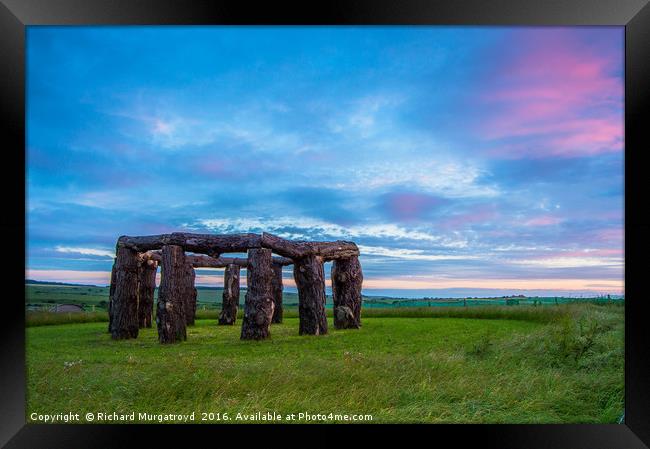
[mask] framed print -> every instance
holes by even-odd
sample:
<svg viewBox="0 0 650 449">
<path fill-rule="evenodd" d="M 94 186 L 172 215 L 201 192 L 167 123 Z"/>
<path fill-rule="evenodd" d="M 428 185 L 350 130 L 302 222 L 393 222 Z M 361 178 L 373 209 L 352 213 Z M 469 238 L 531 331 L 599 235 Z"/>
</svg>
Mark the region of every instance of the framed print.
<svg viewBox="0 0 650 449">
<path fill-rule="evenodd" d="M 6 194 L 3 224 L 8 294 L 5 302 L 2 443 L 12 447 L 46 447 L 148 444 L 148 439 L 185 431 L 214 439 L 213 431 L 257 433 L 261 440 L 282 438 L 285 427 L 327 434 L 334 423 L 348 439 L 357 433 L 412 432 L 502 448 L 537 447 L 644 448 L 650 440 L 647 379 L 649 363 L 643 290 L 650 225 L 644 205 L 646 128 L 650 8 L 646 2 L 463 2 L 356 2 L 320 5 L 314 10 L 269 4 L 254 8 L 231 2 L 4 2 L 2 9 L 3 109 L 9 164 L 2 179 Z"/>
</svg>

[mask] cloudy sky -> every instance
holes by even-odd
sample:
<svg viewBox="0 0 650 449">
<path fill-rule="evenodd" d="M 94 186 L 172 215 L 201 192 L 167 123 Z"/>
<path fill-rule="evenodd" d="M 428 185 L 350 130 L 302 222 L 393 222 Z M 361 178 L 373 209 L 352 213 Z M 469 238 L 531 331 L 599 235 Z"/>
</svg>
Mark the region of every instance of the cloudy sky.
<svg viewBox="0 0 650 449">
<path fill-rule="evenodd" d="M 623 292 L 623 159 L 623 27 L 540 28 L 454 27 L 27 27 L 27 278 L 106 285 L 118 235 L 144 235 L 177 231 L 226 233 L 267 231 L 293 239 L 356 241 L 361 250 L 366 294 L 387 293 L 403 296 L 510 293 L 560 294 L 619 293 Z M 200 270 L 198 284 L 222 285 L 220 271 Z M 286 285 L 292 285 L 290 269 L 285 274 Z"/>
</svg>

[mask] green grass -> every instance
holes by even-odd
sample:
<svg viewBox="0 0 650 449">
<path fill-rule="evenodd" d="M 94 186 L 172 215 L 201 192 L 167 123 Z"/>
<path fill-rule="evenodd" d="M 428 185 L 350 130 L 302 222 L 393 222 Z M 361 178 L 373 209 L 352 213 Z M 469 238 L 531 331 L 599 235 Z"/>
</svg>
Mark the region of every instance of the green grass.
<svg viewBox="0 0 650 449">
<path fill-rule="evenodd" d="M 109 296 L 109 288 L 92 286 L 72 285 L 30 284 L 25 285 L 25 302 L 27 307 L 43 309 L 48 309 L 56 304 L 73 304 L 82 306 L 88 311 L 107 311 Z M 221 306 L 223 288 L 215 288 L 198 286 L 197 291 L 197 309 L 202 310 L 213 310 Z M 283 292 L 283 303 L 297 306 L 298 298 L 296 293 L 290 292 Z M 246 288 L 241 288 L 240 293 L 240 304 L 244 303 Z M 158 290 L 156 287 L 153 298 L 157 298 Z"/>
<path fill-rule="evenodd" d="M 65 286 L 41 284 L 27 284 L 25 287 L 25 303 L 44 306 L 52 306 L 55 304 L 74 304 L 100 308 L 106 308 L 108 301 L 108 287 L 79 286 Z"/>
<path fill-rule="evenodd" d="M 462 318 L 523 320 L 544 323 L 555 321 L 574 310 L 581 310 L 582 305 L 562 305 L 541 307 L 523 306 L 514 307 L 502 306 L 480 306 L 468 308 L 451 307 L 389 308 L 367 308 L 362 310 L 363 317 L 393 317 L 416 318 Z M 108 321 L 108 313 L 103 311 L 95 312 L 57 313 L 41 311 L 26 311 L 26 323 L 28 327 L 34 326 Z M 197 319 L 217 319 L 220 313 L 219 309 L 199 310 L 197 312 Z M 298 318 L 298 309 L 294 306 L 285 306 L 283 312 L 284 318 Z M 332 309 L 326 309 L 327 316 L 332 318 Z M 242 318 L 242 306 L 238 312 L 238 319 Z M 613 309 L 621 305 L 611 305 Z"/>
<path fill-rule="evenodd" d="M 553 307 L 509 307 L 364 310 L 363 327 L 359 330 L 331 330 L 326 336 L 297 336 L 298 322 L 294 311 L 287 311 L 285 323 L 272 326 L 272 339 L 263 342 L 239 341 L 240 326 L 217 326 L 213 318 L 200 319 L 188 332 L 188 342 L 172 345 L 159 345 L 155 329 L 144 329 L 136 340 L 111 341 L 104 322 L 27 327 L 28 420 L 30 413 L 81 413 L 101 411 L 123 413 L 152 413 L 195 413 L 199 423 L 202 412 L 228 413 L 234 423 L 236 413 L 275 412 L 283 415 L 302 412 L 317 413 L 371 414 L 374 422 L 489 423 L 615 423 L 623 411 L 623 307 L 585 304 Z"/>
</svg>

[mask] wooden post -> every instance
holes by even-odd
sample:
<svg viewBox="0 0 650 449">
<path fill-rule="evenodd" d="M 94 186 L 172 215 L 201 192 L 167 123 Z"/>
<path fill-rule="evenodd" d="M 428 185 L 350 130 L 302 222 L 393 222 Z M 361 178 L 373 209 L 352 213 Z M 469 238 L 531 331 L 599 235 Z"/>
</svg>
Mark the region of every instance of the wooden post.
<svg viewBox="0 0 650 449">
<path fill-rule="evenodd" d="M 283 313 L 283 304 L 282 306 L 283 296 L 282 265 L 273 263 L 273 268 L 274 274 L 272 278 L 272 282 L 271 287 L 274 304 L 274 310 L 272 319 L 271 323 L 282 323 Z"/>
<path fill-rule="evenodd" d="M 241 333 L 241 339 L 247 340 L 251 339 L 258 340 L 264 339 L 270 336 L 269 330 L 274 308 L 274 304 L 271 289 L 271 284 L 273 275 L 272 260 L 272 250 L 264 248 L 248 249 L 247 284 L 247 292 L 245 298 L 244 316 Z"/>
<path fill-rule="evenodd" d="M 195 287 L 195 277 L 196 277 L 194 269 L 191 264 L 185 263 L 185 272 L 184 281 L 185 289 L 184 293 L 185 303 L 185 316 L 187 325 L 194 325 L 195 321 L 196 307 L 197 291 Z"/>
<path fill-rule="evenodd" d="M 150 260 L 145 260 L 140 264 L 139 271 L 139 281 L 138 320 L 139 328 L 152 328 L 152 318 L 155 286 L 156 282 L 157 262 Z"/>
<path fill-rule="evenodd" d="M 310 255 L 294 260 L 294 277 L 298 291 L 299 301 L 299 334 L 320 335 L 327 333 L 327 319 L 325 311 L 325 299 L 326 301 L 324 274 L 323 259 L 319 256 Z"/>
<path fill-rule="evenodd" d="M 334 326 L 338 329 L 359 328 L 361 325 L 360 319 L 361 303 L 362 305 L 361 291 L 363 276 L 360 264 L 357 255 L 346 259 L 338 259 L 333 261 L 331 272 L 334 314 Z"/>
<path fill-rule="evenodd" d="M 109 292 L 108 311 L 109 319 L 108 332 L 111 333 L 112 331 L 111 329 L 113 316 L 112 309 L 112 305 L 113 297 L 115 289 L 116 275 L 116 263 L 117 259 L 114 257 L 114 262 L 112 267 L 110 283 Z"/>
<path fill-rule="evenodd" d="M 120 339 L 137 338 L 138 334 L 138 318 L 137 314 L 138 306 L 138 269 L 139 261 L 137 252 L 128 248 L 120 247 L 117 250 L 117 255 L 115 265 L 115 287 L 112 299 L 111 310 L 112 317 L 111 322 L 111 337 L 114 339 Z"/>
<path fill-rule="evenodd" d="M 157 306 L 157 315 L 156 319 L 160 343 L 173 343 L 179 341 L 186 340 L 185 295 L 186 290 L 184 277 L 186 273 L 185 255 L 182 247 L 174 245 L 164 245 L 162 251 L 161 282 L 159 290 Z"/>
<path fill-rule="evenodd" d="M 235 264 L 230 264 L 226 266 L 224 274 L 224 287 L 222 299 L 222 308 L 218 323 L 221 325 L 235 325 L 239 302 L 240 290 L 240 266 Z"/>
</svg>

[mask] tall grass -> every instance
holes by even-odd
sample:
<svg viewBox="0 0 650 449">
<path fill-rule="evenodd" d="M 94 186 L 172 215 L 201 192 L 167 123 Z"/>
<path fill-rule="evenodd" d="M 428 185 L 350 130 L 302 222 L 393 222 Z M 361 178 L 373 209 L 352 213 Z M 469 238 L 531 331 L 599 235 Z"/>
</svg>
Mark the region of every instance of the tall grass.
<svg viewBox="0 0 650 449">
<path fill-rule="evenodd" d="M 528 321 L 540 323 L 556 322 L 565 317 L 574 317 L 590 310 L 624 310 L 623 306 L 616 304 L 604 304 L 577 303 L 543 307 L 527 306 L 479 306 L 464 308 L 458 307 L 378 308 L 370 308 L 362 309 L 362 317 L 369 317 L 388 318 L 392 317 L 413 318 L 458 318 L 481 319 L 503 319 Z M 87 312 L 59 313 L 39 311 L 28 311 L 26 315 L 26 327 L 35 326 L 95 322 L 108 322 L 108 312 Z M 196 319 L 209 319 L 216 320 L 220 314 L 220 310 L 197 310 Z M 285 307 L 282 315 L 286 318 L 298 318 L 298 307 Z M 327 308 L 326 313 L 328 317 L 332 319 L 332 310 Z M 238 312 L 238 319 L 243 318 L 243 311 L 241 307 Z"/>
<path fill-rule="evenodd" d="M 42 311 L 28 311 L 26 314 L 26 326 L 29 327 L 35 326 L 54 325 L 79 323 L 102 322 L 108 322 L 108 313 L 104 311 L 90 312 L 75 312 L 61 313 Z"/>
<path fill-rule="evenodd" d="M 188 340 L 175 345 L 159 345 L 156 329 L 142 329 L 137 339 L 112 341 L 104 323 L 32 327 L 26 330 L 28 395 L 28 411 L 55 413 L 73 410 L 83 413 L 100 409 L 122 413 L 134 411 L 183 413 L 219 411 L 234 414 L 273 411 L 284 414 L 305 411 L 312 413 L 330 412 L 371 413 L 375 422 L 486 423 L 616 423 L 622 414 L 624 393 L 624 307 L 578 304 L 569 306 L 480 308 L 366 310 L 361 330 L 332 330 L 322 337 L 299 336 L 296 310 L 287 310 L 285 323 L 273 325 L 271 339 L 257 342 L 241 341 L 239 326 L 216 326 L 214 311 L 188 328 Z"/>
</svg>

